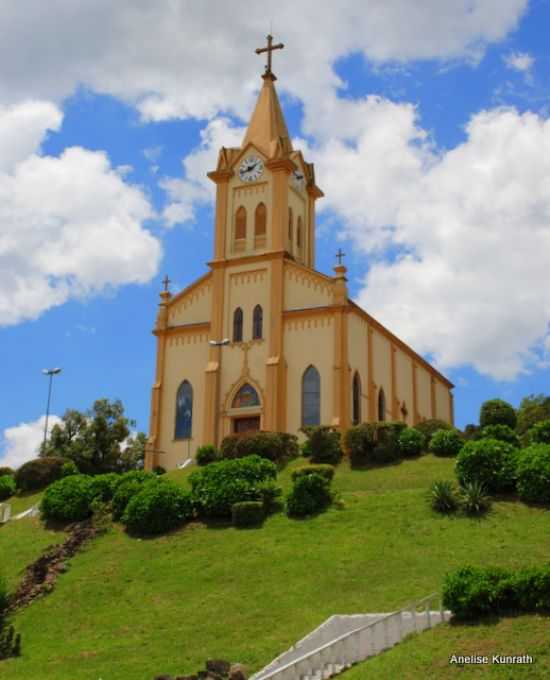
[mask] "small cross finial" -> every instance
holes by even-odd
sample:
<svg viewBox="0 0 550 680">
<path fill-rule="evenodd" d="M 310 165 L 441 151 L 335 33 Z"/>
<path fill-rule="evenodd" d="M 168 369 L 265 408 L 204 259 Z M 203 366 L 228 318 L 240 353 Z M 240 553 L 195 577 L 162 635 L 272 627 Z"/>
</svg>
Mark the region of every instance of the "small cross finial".
<svg viewBox="0 0 550 680">
<path fill-rule="evenodd" d="M 168 292 L 168 287 L 171 282 L 167 275 L 165 275 L 164 280 L 163 278 L 162 283 L 164 287 L 164 292 Z"/>
<path fill-rule="evenodd" d="M 336 257 L 338 260 L 338 264 L 341 265 L 342 263 L 342 259 L 345 255 L 346 254 L 342 252 L 341 248 L 339 248 L 337 254 L 336 252 Z"/>
<path fill-rule="evenodd" d="M 258 48 L 255 50 L 256 54 L 267 52 L 267 63 L 265 69 L 265 75 L 273 75 L 271 68 L 272 64 L 272 52 L 277 49 L 281 49 L 284 48 L 284 44 L 280 43 L 273 45 L 273 37 L 270 33 L 267 36 L 267 47 L 262 48 Z"/>
</svg>

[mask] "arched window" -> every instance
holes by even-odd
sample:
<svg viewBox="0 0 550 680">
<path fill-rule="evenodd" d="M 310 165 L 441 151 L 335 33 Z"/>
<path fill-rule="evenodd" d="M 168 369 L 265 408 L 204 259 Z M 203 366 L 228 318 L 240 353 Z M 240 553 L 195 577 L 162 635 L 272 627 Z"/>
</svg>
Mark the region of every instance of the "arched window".
<svg viewBox="0 0 550 680">
<path fill-rule="evenodd" d="M 258 204 L 255 211 L 255 236 L 264 236 L 266 233 L 266 227 L 267 213 L 265 204 L 263 202 Z"/>
<path fill-rule="evenodd" d="M 246 209 L 241 205 L 236 212 L 235 239 L 246 239 L 246 226 L 247 218 Z"/>
<path fill-rule="evenodd" d="M 406 402 L 405 401 L 402 403 L 401 410 L 402 418 L 404 422 L 407 422 L 408 415 L 408 411 L 406 406 Z"/>
<path fill-rule="evenodd" d="M 386 411 L 386 402 L 384 392 L 382 388 L 380 388 L 378 398 L 378 421 L 385 421 Z"/>
<path fill-rule="evenodd" d="M 262 339 L 263 312 L 261 305 L 256 305 L 253 311 L 253 331 L 252 335 L 253 339 Z"/>
<path fill-rule="evenodd" d="M 302 219 L 300 215 L 297 220 L 296 239 L 297 248 L 300 249 L 302 246 Z"/>
<path fill-rule="evenodd" d="M 243 338 L 243 310 L 239 307 L 234 311 L 233 322 L 233 342 L 242 342 Z"/>
<path fill-rule="evenodd" d="M 290 243 L 291 245 L 293 241 L 293 213 L 292 208 L 289 207 L 288 226 L 288 239 Z"/>
<path fill-rule="evenodd" d="M 359 373 L 355 372 L 353 379 L 353 383 L 352 388 L 353 392 L 352 397 L 352 408 L 353 410 L 352 415 L 352 419 L 353 425 L 358 425 L 361 421 L 361 383 Z"/>
<path fill-rule="evenodd" d="M 239 408 L 257 406 L 261 405 L 257 391 L 250 384 L 246 383 L 239 389 L 232 402 L 232 408 Z"/>
<path fill-rule="evenodd" d="M 303 374 L 302 383 L 302 426 L 314 425 L 320 425 L 321 420 L 320 415 L 320 374 L 314 366 L 309 366 Z"/>
<path fill-rule="evenodd" d="M 185 379 L 181 384 L 177 392 L 176 399 L 176 412 L 175 435 L 175 439 L 182 439 L 191 438 L 192 430 L 193 391 L 190 383 Z"/>
</svg>

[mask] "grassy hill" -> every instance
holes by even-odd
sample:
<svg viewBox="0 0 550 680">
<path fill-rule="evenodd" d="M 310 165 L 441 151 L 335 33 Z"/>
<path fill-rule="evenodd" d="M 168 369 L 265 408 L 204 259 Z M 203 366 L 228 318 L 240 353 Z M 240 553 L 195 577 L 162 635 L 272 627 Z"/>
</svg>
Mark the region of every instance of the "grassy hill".
<svg viewBox="0 0 550 680">
<path fill-rule="evenodd" d="M 53 593 L 19 613 L 15 622 L 23 637 L 24 657 L 1 663 L 0 674 L 4 680 L 148 680 L 162 672 L 174 674 L 193 673 L 207 658 L 220 657 L 242 662 L 255 671 L 335 613 L 388 611 L 439 589 L 445 572 L 465 563 L 521 567 L 550 560 L 549 512 L 514 502 L 497 502 L 486 519 L 436 516 L 427 507 L 424 493 L 433 479 L 452 478 L 453 461 L 429 456 L 376 470 L 353 471 L 343 462 L 333 484 L 341 494 L 342 504 L 313 519 L 298 521 L 276 513 L 259 529 L 238 530 L 223 524 L 192 524 L 172 534 L 149 540 L 130 538 L 117 525 L 72 560 L 70 570 L 61 577 Z M 450 653 L 467 653 L 482 647 L 492 653 L 531 653 L 539 659 L 524 677 L 544 677 L 550 675 L 549 620 L 539 617 L 522 617 L 485 624 L 481 627 L 445 625 L 421 635 L 348 672 L 347 678 L 453 678 L 464 672 L 473 676 L 483 673 L 492 678 L 511 678 L 517 669 L 508 667 L 458 668 L 447 665 Z M 46 532 L 37 520 L 21 520 L 0 529 L 0 565 L 13 585 L 19 572 L 47 544 L 63 538 L 62 532 Z M 297 461 L 280 475 L 280 482 L 288 488 L 292 468 L 304 461 Z M 188 471 L 169 474 L 186 486 Z"/>
</svg>

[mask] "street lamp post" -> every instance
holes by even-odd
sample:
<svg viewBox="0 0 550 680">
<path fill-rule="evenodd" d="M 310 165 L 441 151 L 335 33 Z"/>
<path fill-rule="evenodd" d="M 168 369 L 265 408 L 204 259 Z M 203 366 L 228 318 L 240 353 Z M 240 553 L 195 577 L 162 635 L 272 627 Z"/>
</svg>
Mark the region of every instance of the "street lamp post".
<svg viewBox="0 0 550 680">
<path fill-rule="evenodd" d="M 59 374 L 62 369 L 60 368 L 54 368 L 52 369 L 43 369 L 42 373 L 49 376 L 49 383 L 47 404 L 45 426 L 44 430 L 44 434 L 43 447 L 45 447 L 47 436 L 49 414 L 51 399 L 52 384 L 53 376 Z"/>
</svg>

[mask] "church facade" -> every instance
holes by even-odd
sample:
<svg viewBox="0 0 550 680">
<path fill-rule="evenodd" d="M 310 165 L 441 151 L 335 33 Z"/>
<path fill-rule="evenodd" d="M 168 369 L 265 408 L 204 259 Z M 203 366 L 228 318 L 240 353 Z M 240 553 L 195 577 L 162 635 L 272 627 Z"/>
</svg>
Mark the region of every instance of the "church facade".
<svg viewBox="0 0 550 680">
<path fill-rule="evenodd" d="M 207 175 L 216 185 L 214 252 L 206 274 L 177 294 L 162 291 L 154 334 L 157 339 L 156 376 L 152 391 L 150 427 L 145 464 L 148 469 L 158 465 L 171 470 L 193 456 L 201 444 L 219 445 L 226 434 L 251 430 L 283 431 L 298 434 L 303 425 L 327 424 L 343 430 L 356 423 L 379 420 L 402 420 L 412 425 L 431 417 L 453 422 L 453 383 L 348 297 L 345 265 L 337 263 L 331 276 L 315 271 L 315 203 L 324 195 L 316 183 L 314 169 L 292 145 L 275 88 L 269 59 L 257 103 L 240 148 L 221 148 L 216 169 Z"/>
</svg>

